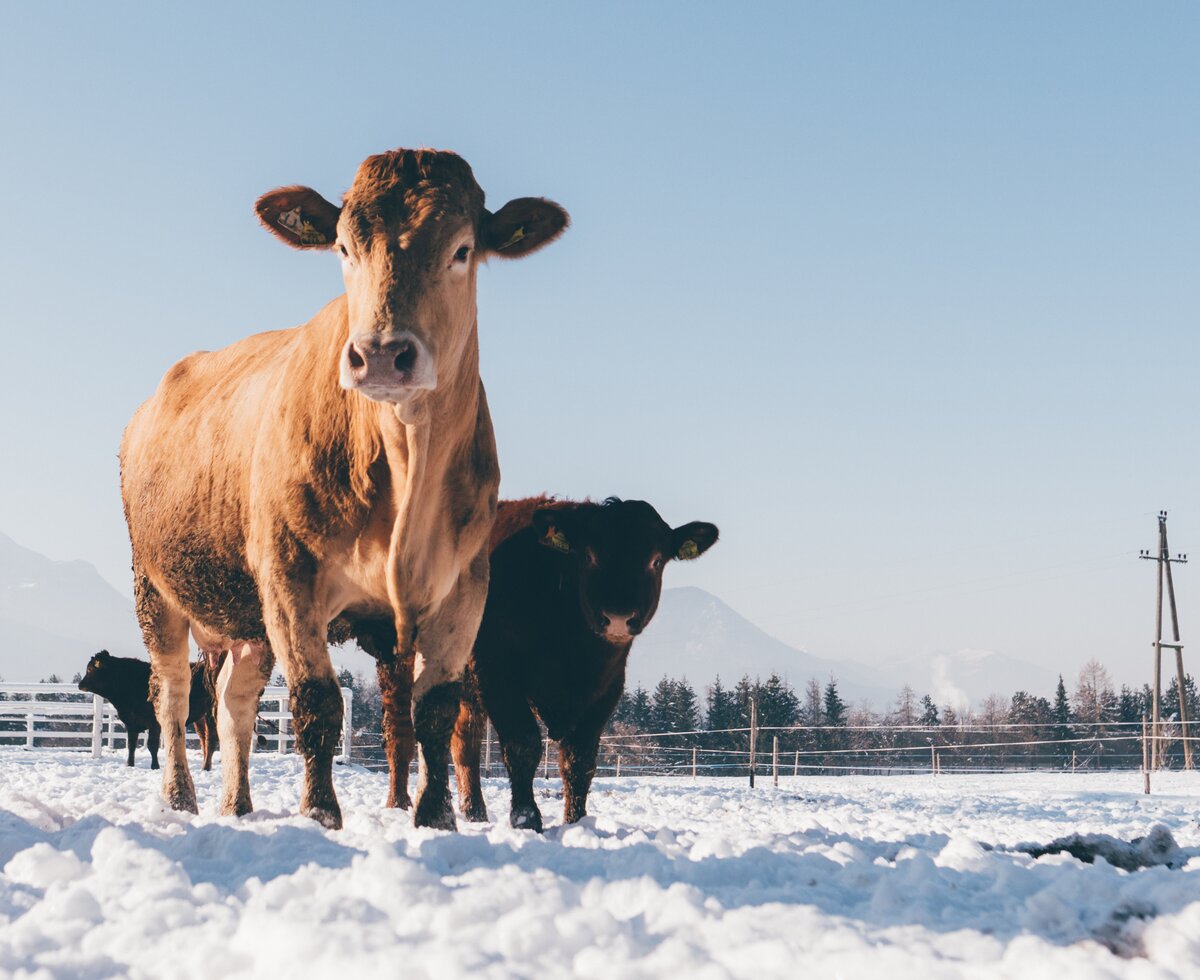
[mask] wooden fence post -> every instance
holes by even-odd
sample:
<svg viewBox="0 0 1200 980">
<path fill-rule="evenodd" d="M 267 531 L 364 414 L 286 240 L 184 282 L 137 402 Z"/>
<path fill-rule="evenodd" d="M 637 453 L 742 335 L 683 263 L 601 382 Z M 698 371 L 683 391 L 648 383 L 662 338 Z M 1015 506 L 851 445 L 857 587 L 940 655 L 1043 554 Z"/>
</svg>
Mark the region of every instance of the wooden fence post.
<svg viewBox="0 0 1200 980">
<path fill-rule="evenodd" d="M 487 776 L 491 776 L 491 746 L 492 726 L 489 718 L 485 720 L 485 732 L 484 771 Z"/>
<path fill-rule="evenodd" d="M 550 751 L 548 734 L 544 743 L 544 778 L 549 779 L 550 759 L 549 755 Z"/>
<path fill-rule="evenodd" d="M 697 776 L 697 748 L 693 745 L 692 752 L 692 777 L 694 781 Z"/>
<path fill-rule="evenodd" d="M 778 789 L 778 760 L 779 738 L 773 735 L 772 758 L 772 768 L 773 786 Z"/>
<path fill-rule="evenodd" d="M 618 779 L 621 774 L 621 767 L 622 757 L 618 754 L 616 758 L 616 770 L 615 774 Z"/>
<path fill-rule="evenodd" d="M 1141 735 L 1142 749 L 1142 766 L 1144 790 L 1144 794 L 1150 794 L 1150 774 L 1149 751 L 1147 736 L 1147 719 L 1145 714 L 1142 715 L 1142 731 Z"/>
<path fill-rule="evenodd" d="M 1074 774 L 1076 771 L 1076 750 L 1072 749 L 1072 773 Z"/>
<path fill-rule="evenodd" d="M 755 698 L 750 698 L 750 727 L 749 750 L 749 784 L 752 789 L 755 785 L 756 761 L 757 719 Z"/>
<path fill-rule="evenodd" d="M 798 776 L 799 762 L 799 757 L 800 753 L 799 750 L 796 750 L 794 760 L 793 777 Z"/>
</svg>

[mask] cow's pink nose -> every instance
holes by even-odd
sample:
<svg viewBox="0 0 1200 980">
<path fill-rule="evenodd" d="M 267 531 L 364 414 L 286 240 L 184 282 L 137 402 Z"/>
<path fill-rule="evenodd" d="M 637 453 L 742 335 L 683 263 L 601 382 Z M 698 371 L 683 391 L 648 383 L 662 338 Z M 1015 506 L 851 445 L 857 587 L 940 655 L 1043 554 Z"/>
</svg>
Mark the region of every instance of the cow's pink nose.
<svg viewBox="0 0 1200 980">
<path fill-rule="evenodd" d="M 422 344 L 414 335 L 406 333 L 385 340 L 373 335 L 351 337 L 343 350 L 340 378 L 343 387 L 358 390 L 369 397 L 379 400 L 392 401 L 405 397 L 417 389 L 435 387 L 436 381 L 431 361 Z"/>
</svg>

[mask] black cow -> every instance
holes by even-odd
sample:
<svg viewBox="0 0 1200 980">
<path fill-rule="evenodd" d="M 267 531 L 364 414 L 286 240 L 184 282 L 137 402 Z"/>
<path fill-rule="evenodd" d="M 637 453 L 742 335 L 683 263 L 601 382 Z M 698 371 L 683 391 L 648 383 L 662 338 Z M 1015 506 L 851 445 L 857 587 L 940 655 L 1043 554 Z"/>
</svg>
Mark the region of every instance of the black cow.
<svg viewBox="0 0 1200 980">
<path fill-rule="evenodd" d="M 85 675 L 79 683 L 79 689 L 101 696 L 112 703 L 127 733 L 127 765 L 132 768 L 138 739 L 142 732 L 148 732 L 146 743 L 151 756 L 151 769 L 159 769 L 158 756 L 161 732 L 150 698 L 151 671 L 149 662 L 138 659 L 112 656 L 107 650 L 101 650 L 90 659 Z M 215 679 L 226 654 L 222 656 L 212 668 L 204 657 L 193 663 L 187 723 L 193 726 L 200 741 L 204 770 L 210 770 L 217 743 Z"/>
<path fill-rule="evenodd" d="M 512 788 L 511 825 L 541 831 L 542 818 L 533 796 L 532 781 L 543 754 L 538 718 L 558 745 L 564 792 L 564 822 L 571 823 L 583 817 L 601 735 L 624 689 L 627 659 L 634 640 L 652 619 L 658 607 L 664 566 L 673 559 L 689 560 L 702 554 L 719 538 L 716 525 L 697 521 L 672 529 L 647 502 L 610 499 L 601 504 L 557 501 L 541 497 L 501 503 L 492 539 L 490 589 L 474 650 L 471 669 L 452 744 L 462 811 L 469 820 L 488 819 L 479 783 L 479 753 L 484 717 L 471 680 L 497 732 Z"/>
</svg>

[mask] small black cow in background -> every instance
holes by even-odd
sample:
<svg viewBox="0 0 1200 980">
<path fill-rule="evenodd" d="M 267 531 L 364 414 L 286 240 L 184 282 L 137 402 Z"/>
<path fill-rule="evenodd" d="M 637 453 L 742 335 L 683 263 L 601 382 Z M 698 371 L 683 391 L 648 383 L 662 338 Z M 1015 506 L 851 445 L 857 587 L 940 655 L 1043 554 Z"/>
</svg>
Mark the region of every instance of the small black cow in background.
<svg viewBox="0 0 1200 980">
<path fill-rule="evenodd" d="M 142 732 L 148 732 L 146 743 L 151 756 L 151 769 L 159 769 L 157 756 L 161 732 L 150 698 L 151 669 L 148 662 L 138 659 L 112 656 L 107 650 L 102 650 L 90 659 L 85 675 L 79 683 L 79 689 L 101 696 L 112 703 L 127 733 L 127 765 L 132 768 L 138 739 Z M 200 741 L 204 770 L 211 770 L 212 757 L 217 745 L 215 680 L 226 655 L 222 654 L 215 667 L 210 668 L 203 657 L 192 665 L 191 687 L 187 723 L 192 725 Z"/>
<path fill-rule="evenodd" d="M 654 617 L 660 599 L 663 571 L 668 561 L 696 559 L 716 542 L 719 529 L 711 523 L 694 522 L 672 529 L 646 501 L 610 499 L 601 504 L 558 501 L 543 497 L 501 502 L 491 541 L 491 582 L 452 744 L 463 815 L 472 820 L 488 819 L 478 776 L 484 717 L 472 681 L 495 728 L 512 785 L 511 825 L 541 831 L 542 819 L 531 785 L 542 755 L 538 718 L 560 747 L 565 823 L 584 817 L 601 734 L 624 689 L 627 659 L 634 640 Z"/>
</svg>

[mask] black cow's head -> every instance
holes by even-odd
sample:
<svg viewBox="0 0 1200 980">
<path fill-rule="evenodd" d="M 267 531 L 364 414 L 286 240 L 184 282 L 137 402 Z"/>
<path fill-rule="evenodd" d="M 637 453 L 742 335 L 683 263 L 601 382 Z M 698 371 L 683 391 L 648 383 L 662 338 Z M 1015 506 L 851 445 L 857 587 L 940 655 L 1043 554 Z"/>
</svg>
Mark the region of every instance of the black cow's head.
<svg viewBox="0 0 1200 980">
<path fill-rule="evenodd" d="M 102 650 L 91 657 L 84 675 L 79 684 L 79 689 L 91 693 L 103 695 L 108 686 L 106 682 L 107 669 L 112 658 L 107 650 Z"/>
<path fill-rule="evenodd" d="M 533 514 L 533 527 L 541 544 L 563 554 L 579 596 L 581 613 L 588 628 L 612 644 L 626 645 L 647 626 L 657 609 L 661 593 L 663 568 L 670 559 L 690 560 L 704 553 L 718 538 L 718 527 L 708 522 L 692 522 L 673 529 L 644 501 L 610 498 L 602 504 L 542 508 Z"/>
</svg>

